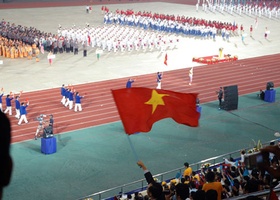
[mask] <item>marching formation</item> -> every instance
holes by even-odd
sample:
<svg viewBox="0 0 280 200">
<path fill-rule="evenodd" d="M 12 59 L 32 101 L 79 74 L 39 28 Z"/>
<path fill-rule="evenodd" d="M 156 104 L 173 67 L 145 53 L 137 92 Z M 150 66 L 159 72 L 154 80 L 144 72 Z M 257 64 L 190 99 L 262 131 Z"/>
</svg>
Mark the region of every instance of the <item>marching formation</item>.
<svg viewBox="0 0 280 200">
<path fill-rule="evenodd" d="M 163 50 L 170 46 L 176 47 L 179 41 L 179 36 L 194 36 L 203 39 L 212 39 L 215 41 L 216 36 L 221 36 L 224 40 L 229 41 L 229 37 L 238 35 L 238 24 L 234 22 L 223 22 L 219 20 L 211 20 L 181 15 L 159 13 L 155 13 L 144 11 L 135 11 L 131 9 L 124 10 L 118 9 L 113 13 L 106 6 L 102 6 L 101 9 L 104 16 L 104 26 L 91 26 L 87 22 L 84 28 L 79 28 L 74 25 L 70 28 L 64 28 L 60 25 L 56 34 L 48 33 L 35 29 L 37 28 L 23 26 L 8 22 L 3 19 L 0 24 L 0 56 L 8 58 L 26 58 L 31 59 L 35 57 L 39 60 L 37 56 L 45 51 L 51 51 L 55 54 L 64 52 L 77 54 L 82 47 L 84 51 L 84 56 L 86 56 L 87 47 L 98 48 L 104 51 L 113 52 L 137 51 L 142 50 Z M 222 13 L 226 12 L 230 14 L 236 13 L 240 15 L 244 14 L 251 16 L 273 18 L 278 19 L 280 10 L 279 2 L 261 2 L 259 3 L 253 2 L 231 3 L 227 1 L 206 1 L 202 3 L 202 10 L 206 12 L 218 12 Z M 86 12 L 90 13 L 92 9 L 91 6 L 86 6 Z M 243 39 L 247 33 L 239 32 Z M 199 5 L 195 6 L 198 10 Z"/>
<path fill-rule="evenodd" d="M 233 15 L 234 13 L 240 15 L 244 14 L 250 16 L 265 17 L 271 19 L 276 18 L 274 19 L 279 19 L 280 15 L 280 5 L 278 1 L 246 1 L 235 3 L 228 0 L 224 1 L 207 1 L 203 3 L 202 4 L 202 10 L 206 12 L 210 11 L 211 12 L 219 12 L 223 14 L 225 12 L 230 14 Z M 198 9 L 198 4 L 196 7 L 197 11 Z"/>
<path fill-rule="evenodd" d="M 20 102 L 20 96 L 22 95 L 22 91 L 21 90 L 20 94 L 16 95 L 12 92 L 6 95 L 5 101 L 6 105 L 6 109 L 4 111 L 3 108 L 3 102 L 2 98 L 4 95 L 4 90 L 5 89 L 1 88 L 0 95 L 0 112 L 3 112 L 9 114 L 9 116 L 12 116 L 13 114 L 13 107 L 12 102 L 14 99 L 14 106 L 16 113 L 15 118 L 18 119 L 18 125 L 21 125 L 23 120 L 26 123 L 28 123 L 27 116 L 27 110 L 26 110 L 29 105 L 29 102 L 27 98 L 24 102 Z"/>
<path fill-rule="evenodd" d="M 171 46 L 174 48 L 179 41 L 179 37 L 174 34 L 162 34 L 157 32 L 138 29 L 131 27 L 126 27 L 118 25 L 107 25 L 100 27 L 91 27 L 79 28 L 73 27 L 68 29 L 66 28 L 59 30 L 60 40 L 65 42 L 66 48 L 66 52 L 70 51 L 72 46 L 71 43 L 78 45 L 80 44 L 84 44 L 93 48 L 99 48 L 105 51 L 105 50 L 109 52 L 112 51 L 114 52 L 121 51 L 121 52 L 134 50 L 139 51 L 140 49 L 145 50 L 161 50 L 166 48 L 166 46 Z"/>
<path fill-rule="evenodd" d="M 74 106 L 74 110 L 75 112 L 79 111 L 82 111 L 81 99 L 85 97 L 86 96 L 81 96 L 80 93 L 75 90 L 73 86 L 70 85 L 67 87 L 63 84 L 61 88 L 61 94 L 62 98 L 61 100 L 61 104 L 67 108 L 68 106 L 69 110 L 72 110 Z"/>
<path fill-rule="evenodd" d="M 21 125 L 23 121 L 25 124 L 29 123 L 29 122 L 27 118 L 27 109 L 29 105 L 29 101 L 27 98 L 25 101 L 21 101 L 20 99 L 23 93 L 21 90 L 19 94 L 16 94 L 12 92 L 5 94 L 4 90 L 5 89 L 1 88 L 0 95 L 0 112 L 2 112 L 10 116 L 13 116 L 13 110 L 15 110 L 15 114 L 14 116 L 18 121 L 17 125 Z M 62 85 L 61 89 L 61 93 L 62 97 L 61 102 L 63 105 L 71 110 L 74 108 L 74 112 L 82 111 L 82 106 L 81 102 L 84 97 L 71 86 L 65 87 L 67 86 Z M 37 129 L 35 133 L 35 141 L 40 135 L 41 137 L 41 133 L 44 129 L 46 123 L 48 122 L 48 126 L 50 126 L 53 128 L 54 119 L 53 118 L 53 114 L 47 114 L 49 115 L 42 114 L 34 120 L 39 122 Z M 4 110 L 3 105 L 3 99 L 4 95 L 6 95 L 5 101 L 5 105 L 6 107 Z M 44 118 L 46 117 L 49 116 L 49 120 L 45 120 Z"/>
<path fill-rule="evenodd" d="M 215 38 L 216 34 L 221 34 L 223 28 L 224 29 L 229 30 L 232 35 L 238 29 L 237 25 L 230 22 L 223 22 L 219 21 L 196 18 L 195 17 L 168 15 L 159 13 L 143 12 L 139 11 L 135 12 L 129 9 L 125 11 L 121 10 L 116 10 L 114 14 L 111 12 L 105 13 L 104 18 L 104 24 L 117 24 L 123 26 L 128 26 L 140 28 L 144 30 L 151 30 L 161 32 L 162 34 L 167 33 L 180 34 L 184 36 L 199 36 L 203 38 Z"/>
</svg>

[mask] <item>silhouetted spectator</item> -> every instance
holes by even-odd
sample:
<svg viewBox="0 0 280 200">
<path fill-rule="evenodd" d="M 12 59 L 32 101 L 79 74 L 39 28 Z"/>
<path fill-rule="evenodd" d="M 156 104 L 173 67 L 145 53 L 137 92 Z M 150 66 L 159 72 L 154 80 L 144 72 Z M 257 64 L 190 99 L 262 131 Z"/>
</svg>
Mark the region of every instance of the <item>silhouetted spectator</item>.
<svg viewBox="0 0 280 200">
<path fill-rule="evenodd" d="M 10 122 L 6 115 L 4 113 L 0 112 L 0 128 L 1 132 L 0 137 L 0 183 L 0 199 L 2 199 L 3 189 L 6 186 L 10 183 L 11 176 L 12 174 L 13 164 L 12 159 L 10 155 L 11 132 L 11 127 Z"/>
</svg>

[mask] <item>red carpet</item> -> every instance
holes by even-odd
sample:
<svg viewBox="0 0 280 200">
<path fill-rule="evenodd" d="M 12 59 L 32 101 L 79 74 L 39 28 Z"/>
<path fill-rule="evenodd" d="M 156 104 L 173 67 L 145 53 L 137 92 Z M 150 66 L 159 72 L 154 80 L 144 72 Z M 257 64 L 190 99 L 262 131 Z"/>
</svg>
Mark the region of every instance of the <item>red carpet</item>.
<svg viewBox="0 0 280 200">
<path fill-rule="evenodd" d="M 238 60 L 238 56 L 225 55 L 221 58 L 219 59 L 218 55 L 212 55 L 214 56 L 200 57 L 195 57 L 193 58 L 193 62 L 195 62 L 205 64 L 212 64 L 224 62 L 230 62 Z"/>
</svg>

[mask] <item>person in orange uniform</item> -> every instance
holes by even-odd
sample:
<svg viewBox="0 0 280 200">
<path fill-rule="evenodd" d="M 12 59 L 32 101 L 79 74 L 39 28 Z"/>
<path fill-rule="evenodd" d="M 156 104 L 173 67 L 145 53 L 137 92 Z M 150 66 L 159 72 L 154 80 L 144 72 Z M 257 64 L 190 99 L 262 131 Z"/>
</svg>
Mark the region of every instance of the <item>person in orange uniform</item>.
<svg viewBox="0 0 280 200">
<path fill-rule="evenodd" d="M 36 55 L 36 44 L 34 42 L 31 47 L 32 49 L 32 57 L 35 57 Z"/>
<path fill-rule="evenodd" d="M 186 162 L 184 163 L 185 169 L 183 175 L 183 177 L 190 177 L 192 174 L 192 168 L 190 167 L 188 162 Z"/>
<path fill-rule="evenodd" d="M 13 45 L 10 49 L 10 58 L 14 59 L 15 57 L 15 49 L 14 51 L 15 47 Z"/>
<path fill-rule="evenodd" d="M 14 51 L 15 55 L 15 58 L 18 58 L 19 57 L 19 53 L 18 48 L 15 48 L 15 53 Z"/>
<path fill-rule="evenodd" d="M 23 56 L 26 58 L 28 55 L 28 49 L 26 45 L 24 43 L 23 48 Z"/>
<path fill-rule="evenodd" d="M 24 49 L 21 44 L 18 49 L 19 57 L 22 58 L 24 57 L 23 54 Z"/>
<path fill-rule="evenodd" d="M 6 56 L 5 44 L 3 44 L 2 49 L 2 53 L 3 57 L 7 57 Z"/>
<path fill-rule="evenodd" d="M 6 46 L 5 50 L 6 52 L 6 57 L 9 58 L 10 58 L 10 50 L 9 46 Z"/>
<path fill-rule="evenodd" d="M 206 193 L 209 190 L 213 190 L 217 191 L 218 196 L 217 200 L 221 200 L 221 198 L 223 187 L 221 183 L 221 182 L 216 181 L 215 178 L 215 173 L 213 171 L 209 171 L 206 175 L 205 177 L 207 182 L 203 184 L 202 191 L 203 189 Z"/>
</svg>

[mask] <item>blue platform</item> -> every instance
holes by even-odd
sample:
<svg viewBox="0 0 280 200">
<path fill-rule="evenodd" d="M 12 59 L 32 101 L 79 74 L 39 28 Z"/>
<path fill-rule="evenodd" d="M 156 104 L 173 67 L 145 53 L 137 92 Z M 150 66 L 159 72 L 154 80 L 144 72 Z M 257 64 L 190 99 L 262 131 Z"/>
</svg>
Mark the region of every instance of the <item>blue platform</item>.
<svg viewBox="0 0 280 200">
<path fill-rule="evenodd" d="M 49 138 L 41 138 L 41 152 L 45 154 L 52 154 L 56 152 L 57 150 L 56 138 L 55 137 L 51 137 Z"/>
<path fill-rule="evenodd" d="M 275 102 L 276 94 L 276 90 L 272 89 L 270 90 L 266 90 L 265 93 L 264 101 L 272 103 L 273 102 Z"/>
</svg>

